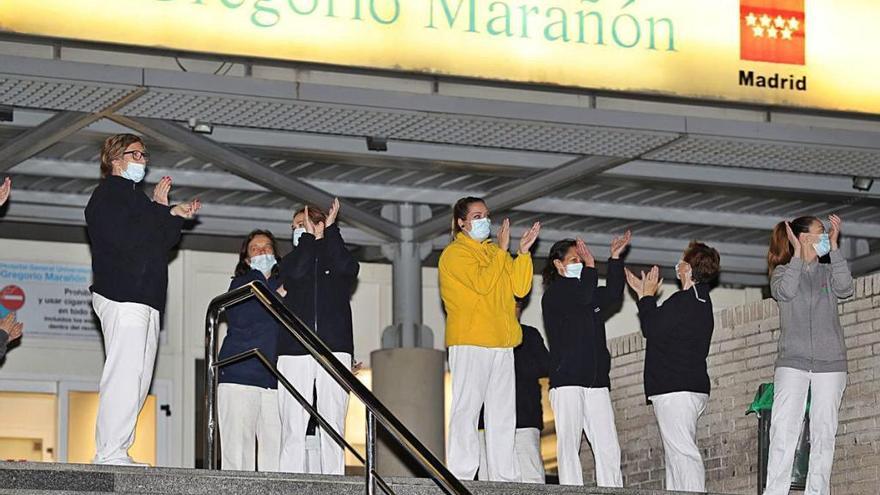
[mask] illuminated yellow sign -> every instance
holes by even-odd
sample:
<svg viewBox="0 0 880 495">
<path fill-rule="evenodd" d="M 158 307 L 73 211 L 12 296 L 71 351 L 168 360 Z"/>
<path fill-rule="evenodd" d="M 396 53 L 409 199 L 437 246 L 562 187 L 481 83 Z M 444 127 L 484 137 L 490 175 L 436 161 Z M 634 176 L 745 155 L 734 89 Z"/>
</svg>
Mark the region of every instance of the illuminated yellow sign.
<svg viewBox="0 0 880 495">
<path fill-rule="evenodd" d="M 2 32 L 218 54 L 403 71 L 681 97 L 880 114 L 880 65 L 876 51 L 880 44 L 880 0 L 312 0 L 4 0 L 0 2 L 0 28 Z"/>
</svg>

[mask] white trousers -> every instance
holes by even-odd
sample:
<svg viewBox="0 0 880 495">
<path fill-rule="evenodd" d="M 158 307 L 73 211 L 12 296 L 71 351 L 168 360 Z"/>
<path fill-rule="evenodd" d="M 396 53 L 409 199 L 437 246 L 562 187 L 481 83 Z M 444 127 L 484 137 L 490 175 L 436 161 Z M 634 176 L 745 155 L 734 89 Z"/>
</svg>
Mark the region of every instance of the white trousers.
<svg viewBox="0 0 880 495">
<path fill-rule="evenodd" d="M 621 456 L 609 388 L 591 388 L 575 386 L 564 386 L 550 389 L 550 400 L 554 413 L 557 437 L 557 451 L 559 482 L 562 485 L 583 485 L 583 476 L 579 453 L 583 431 L 586 435 L 594 455 L 597 485 L 601 487 L 622 487 Z"/>
<path fill-rule="evenodd" d="M 321 459 L 320 440 L 317 432 L 313 435 L 306 435 L 306 472 L 310 474 L 321 474 Z"/>
<path fill-rule="evenodd" d="M 281 423 L 278 405 L 277 390 L 232 383 L 220 383 L 217 391 L 218 415 L 222 463 L 222 469 L 227 470 L 253 471 L 257 468 L 261 471 L 278 471 L 279 465 Z"/>
<path fill-rule="evenodd" d="M 278 370 L 307 401 L 313 397 L 313 389 L 317 394 L 317 411 L 335 430 L 344 436 L 345 419 L 348 407 L 349 395 L 327 372 L 323 370 L 311 356 L 278 356 Z M 307 464 L 306 433 L 310 415 L 280 383 L 277 396 L 281 418 L 281 448 L 279 468 L 284 472 L 306 473 L 316 471 Z M 342 475 L 345 471 L 344 449 L 320 428 L 316 431 L 320 442 L 320 473 Z M 335 357 L 347 367 L 351 367 L 351 355 L 347 353 L 334 353 Z"/>
<path fill-rule="evenodd" d="M 96 424 L 96 454 L 93 462 L 97 464 L 115 464 L 132 462 L 127 452 L 135 440 L 135 429 L 138 415 L 143 406 L 151 384 L 159 336 L 160 318 L 158 311 L 144 304 L 112 301 L 94 292 L 92 298 L 93 308 L 101 323 L 106 357 L 100 383 L 99 400 Z"/>
<path fill-rule="evenodd" d="M 513 348 L 487 348 L 475 346 L 451 346 L 447 352 L 452 381 L 452 393 L 447 450 L 447 467 L 458 479 L 473 480 L 480 466 L 480 441 L 478 435 L 478 421 L 481 406 L 484 410 L 488 480 L 493 481 L 519 482 L 520 476 L 515 454 L 516 408 Z"/>
<path fill-rule="evenodd" d="M 705 410 L 709 399 L 708 394 L 682 391 L 656 395 L 650 397 L 659 428 L 664 450 L 666 480 L 665 489 L 671 491 L 705 492 L 705 470 L 702 458 L 696 442 L 696 428 L 698 420 Z"/>
<path fill-rule="evenodd" d="M 846 372 L 813 373 L 791 368 L 781 367 L 776 369 L 774 380 L 774 398 L 771 419 L 767 483 L 764 495 L 785 495 L 789 494 L 794 457 L 802 427 L 808 392 L 811 389 L 810 428 L 810 454 L 805 495 L 830 495 L 830 480 L 838 421 L 838 412 L 846 384 Z"/>
<path fill-rule="evenodd" d="M 545 472 L 540 447 L 540 430 L 536 428 L 517 428 L 515 435 L 515 451 L 521 477 L 519 481 L 526 483 L 545 484 Z M 485 439 L 485 432 L 480 429 L 480 465 L 478 475 L 479 481 L 488 481 L 488 472 Z"/>
</svg>

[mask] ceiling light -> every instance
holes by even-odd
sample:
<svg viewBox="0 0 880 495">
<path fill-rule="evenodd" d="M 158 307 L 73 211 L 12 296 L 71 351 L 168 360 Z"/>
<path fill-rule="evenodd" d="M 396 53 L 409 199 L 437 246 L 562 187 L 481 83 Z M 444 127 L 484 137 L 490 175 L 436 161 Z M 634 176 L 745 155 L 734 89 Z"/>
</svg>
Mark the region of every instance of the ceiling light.
<svg viewBox="0 0 880 495">
<path fill-rule="evenodd" d="M 381 137 L 376 137 L 368 136 L 366 139 L 367 148 L 371 151 L 383 152 L 387 151 L 387 138 Z"/>
<path fill-rule="evenodd" d="M 213 125 L 199 120 L 195 118 L 190 118 L 188 122 L 189 126 L 194 133 L 205 134 L 212 134 L 213 130 Z"/>
<path fill-rule="evenodd" d="M 853 189 L 860 191 L 869 191 L 873 184 L 874 179 L 869 177 L 865 177 L 853 176 Z"/>
</svg>

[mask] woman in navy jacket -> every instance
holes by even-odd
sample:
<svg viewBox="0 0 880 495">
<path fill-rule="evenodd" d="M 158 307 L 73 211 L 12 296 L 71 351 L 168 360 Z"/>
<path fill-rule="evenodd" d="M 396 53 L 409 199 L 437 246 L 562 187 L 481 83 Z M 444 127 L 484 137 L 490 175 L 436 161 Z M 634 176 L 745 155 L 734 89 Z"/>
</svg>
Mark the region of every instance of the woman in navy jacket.
<svg viewBox="0 0 880 495">
<path fill-rule="evenodd" d="M 582 469 L 579 456 L 582 432 L 586 433 L 594 454 L 597 484 L 601 487 L 621 487 L 620 451 L 610 396 L 610 355 L 607 347 L 605 329 L 606 312 L 622 303 L 624 283 L 624 267 L 620 255 L 629 243 L 631 235 L 628 231 L 624 236 L 615 238 L 612 242 L 605 287 L 598 287 L 598 275 L 593 257 L 583 240 L 562 240 L 552 246 L 543 274 L 545 290 L 542 300 L 543 315 L 551 358 L 550 383 L 550 399 L 556 422 L 559 483 L 563 485 L 583 485 Z"/>
<path fill-rule="evenodd" d="M 336 221 L 339 208 L 339 201 L 335 199 L 328 214 L 315 207 L 308 206 L 295 214 L 293 221 L 293 251 L 282 260 L 280 276 L 286 295 L 284 300 L 287 307 L 313 330 L 347 368 L 352 365 L 353 340 L 350 298 L 357 279 L 359 264 L 346 248 Z M 318 411 L 339 433 L 343 435 L 349 395 L 329 374 L 324 371 L 291 334 L 282 331 L 279 340 L 278 369 L 304 397 L 310 397 L 316 390 Z M 279 387 L 278 398 L 282 424 L 280 470 L 287 472 L 306 472 L 306 430 L 310 416 L 285 389 Z M 344 474 L 344 450 L 320 429 L 321 474 Z"/>
<path fill-rule="evenodd" d="M 638 305 L 642 334 L 647 339 L 644 370 L 644 385 L 647 402 L 652 403 L 664 448 L 666 475 L 665 490 L 705 492 L 705 470 L 696 439 L 697 422 L 705 410 L 709 398 L 710 384 L 706 363 L 714 327 L 713 307 L 709 293 L 710 283 L 719 274 L 720 256 L 716 250 L 702 243 L 692 242 L 684 252 L 680 261 L 676 265 L 676 274 L 681 282 L 681 290 L 673 294 L 658 308 L 657 293 L 662 282 L 657 266 L 639 278 L 627 270 L 627 281 L 639 298 Z"/>
<path fill-rule="evenodd" d="M 251 358 L 221 368 L 219 372 L 218 401 L 218 416 L 221 440 L 222 468 L 226 470 L 243 470 L 278 471 L 281 426 L 277 397 L 277 380 L 257 358 Z M 277 358 L 277 343 L 280 325 L 258 301 L 251 299 L 228 308 L 226 312 L 228 330 L 219 354 L 221 360 L 257 347 L 273 365 Z M 247 236 L 242 245 L 230 290 L 254 281 L 263 282 L 274 291 L 279 287 L 275 239 L 271 232 L 264 230 L 254 230 Z"/>
</svg>

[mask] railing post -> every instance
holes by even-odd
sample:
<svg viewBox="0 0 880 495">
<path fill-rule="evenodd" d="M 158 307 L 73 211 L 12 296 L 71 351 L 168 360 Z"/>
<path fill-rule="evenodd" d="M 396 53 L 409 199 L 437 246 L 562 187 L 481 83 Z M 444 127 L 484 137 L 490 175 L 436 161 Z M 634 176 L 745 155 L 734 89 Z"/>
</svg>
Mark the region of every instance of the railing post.
<svg viewBox="0 0 880 495">
<path fill-rule="evenodd" d="M 375 470 L 377 469 L 376 460 L 376 442 L 377 438 L 376 429 L 376 421 L 374 416 L 370 410 L 366 411 L 366 457 L 365 469 L 366 475 L 366 495 L 376 495 L 376 487 Z"/>
<path fill-rule="evenodd" d="M 216 328 L 219 317 L 218 309 L 213 309 L 207 314 L 206 331 L 205 362 L 206 366 L 205 383 L 205 417 L 207 433 L 205 441 L 205 468 L 213 470 L 217 469 L 216 441 L 217 429 L 215 409 L 216 401 L 216 370 L 214 365 L 217 353 L 217 345 Z"/>
</svg>

